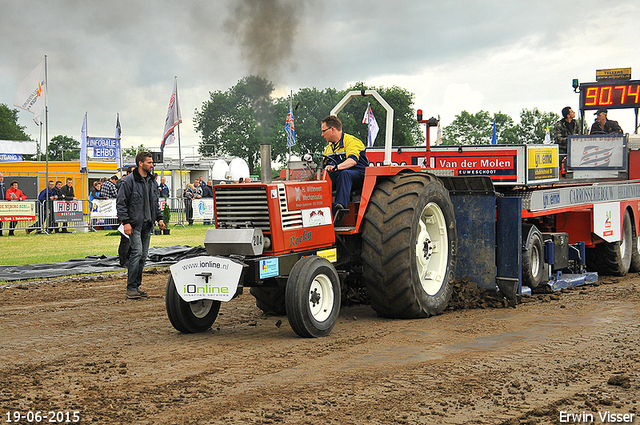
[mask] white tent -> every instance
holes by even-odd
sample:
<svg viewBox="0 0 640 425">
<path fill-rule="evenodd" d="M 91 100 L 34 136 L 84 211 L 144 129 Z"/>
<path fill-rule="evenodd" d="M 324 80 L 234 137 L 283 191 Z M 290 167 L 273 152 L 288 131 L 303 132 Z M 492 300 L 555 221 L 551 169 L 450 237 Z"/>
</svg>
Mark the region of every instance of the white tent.
<svg viewBox="0 0 640 425">
<path fill-rule="evenodd" d="M 36 141 L 20 141 L 0 140 L 0 154 L 27 154 L 32 155 L 37 153 L 37 148 Z"/>
</svg>

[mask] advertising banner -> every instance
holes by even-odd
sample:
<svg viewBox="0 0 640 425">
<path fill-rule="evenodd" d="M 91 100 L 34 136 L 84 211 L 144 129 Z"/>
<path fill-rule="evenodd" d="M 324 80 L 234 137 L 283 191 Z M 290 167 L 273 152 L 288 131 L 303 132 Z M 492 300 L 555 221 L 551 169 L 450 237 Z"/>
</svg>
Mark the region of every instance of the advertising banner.
<svg viewBox="0 0 640 425">
<path fill-rule="evenodd" d="M 587 170 L 624 170 L 626 167 L 626 148 L 627 140 L 626 136 L 618 135 L 613 136 L 607 135 L 582 135 L 578 136 L 568 136 L 569 166 L 570 169 Z"/>
<path fill-rule="evenodd" d="M 35 206 L 35 202 L 30 202 L 0 201 L 0 221 L 32 221 L 36 219 Z"/>
<path fill-rule="evenodd" d="M 54 213 L 54 218 L 56 223 L 61 222 L 83 222 L 83 213 L 81 203 L 81 201 L 77 200 L 75 201 L 53 201 Z"/>
<path fill-rule="evenodd" d="M 0 154 L 0 161 L 7 162 L 18 162 L 23 160 L 23 156 L 19 154 Z"/>
<path fill-rule="evenodd" d="M 429 154 L 430 158 L 428 169 L 425 162 L 426 154 L 426 147 L 411 147 L 392 150 L 392 163 L 398 165 L 410 165 L 422 167 L 425 171 L 429 169 L 438 170 L 450 170 L 454 176 L 490 176 L 494 184 L 525 184 L 526 180 L 525 167 L 525 145 L 478 145 L 474 146 L 450 145 L 448 146 L 432 146 Z M 366 148 L 366 154 L 370 162 L 370 166 L 383 165 L 384 155 L 384 148 Z"/>
<path fill-rule="evenodd" d="M 90 218 L 96 218 L 113 219 L 117 218 L 116 203 L 116 199 L 108 199 L 106 200 L 95 200 L 91 201 L 91 207 Z"/>
<path fill-rule="evenodd" d="M 103 138 L 87 137 L 87 147 L 93 147 L 94 157 L 110 157 L 114 158 L 118 157 L 118 153 L 120 144 L 120 140 L 116 138 Z"/>
<path fill-rule="evenodd" d="M 203 219 L 204 220 L 213 220 L 214 215 L 213 212 L 213 198 L 203 198 L 199 199 L 193 199 L 193 218 L 197 220 Z"/>
<path fill-rule="evenodd" d="M 553 146 L 545 145 L 531 145 L 527 147 L 527 183 L 537 183 L 559 181 L 559 152 L 557 144 Z"/>
</svg>

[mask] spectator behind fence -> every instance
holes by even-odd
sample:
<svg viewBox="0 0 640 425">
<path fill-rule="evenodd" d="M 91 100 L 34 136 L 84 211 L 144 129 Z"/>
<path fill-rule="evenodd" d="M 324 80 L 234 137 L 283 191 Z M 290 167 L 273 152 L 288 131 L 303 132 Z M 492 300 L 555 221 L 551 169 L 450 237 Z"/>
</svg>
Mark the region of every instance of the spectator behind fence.
<svg viewBox="0 0 640 425">
<path fill-rule="evenodd" d="M 6 192 L 6 200 L 11 201 L 22 201 L 26 200 L 27 196 L 18 188 L 18 182 L 14 180 L 11 183 L 10 188 Z M 9 236 L 14 236 L 14 230 L 17 225 L 17 221 L 10 221 L 10 227 Z"/>
<path fill-rule="evenodd" d="M 0 200 L 5 200 L 6 198 L 6 190 L 4 182 L 4 177 L 2 173 L 0 173 Z M 2 231 L 3 225 L 3 221 L 0 221 L 0 236 L 3 236 Z"/>
<path fill-rule="evenodd" d="M 212 180 L 208 180 L 207 184 L 201 184 L 203 194 L 202 197 L 205 198 L 213 198 Z M 203 225 L 211 225 L 211 221 L 208 219 L 203 220 Z"/>
<path fill-rule="evenodd" d="M 185 212 L 186 217 L 189 226 L 193 226 L 193 210 L 194 188 L 194 184 L 189 183 L 183 193 Z"/>
<path fill-rule="evenodd" d="M 166 183 L 166 179 L 165 177 L 161 177 L 161 182 L 159 186 L 158 185 L 159 192 L 159 196 L 162 198 L 169 198 L 170 196 L 170 191 L 167 184 Z"/>
<path fill-rule="evenodd" d="M 63 186 L 60 191 L 60 199 L 67 201 L 71 201 L 79 199 L 75 195 L 73 185 L 73 178 L 66 178 L 66 185 Z M 63 222 L 61 227 L 62 227 L 61 233 L 69 233 L 67 227 L 69 222 Z"/>
<path fill-rule="evenodd" d="M 52 224 L 54 220 L 53 207 L 53 200 L 58 199 L 58 191 L 53 180 L 49 180 L 48 188 L 43 189 L 40 193 L 38 197 L 38 201 L 40 202 L 40 210 L 38 222 L 38 227 L 42 228 L 46 226 L 46 221 L 48 221 L 48 231 L 52 233 L 53 229 Z M 45 213 L 48 212 L 48 220 L 46 220 Z M 41 229 L 37 229 L 37 233 L 41 233 Z M 56 233 L 57 231 L 57 225 L 56 227 Z"/>
<path fill-rule="evenodd" d="M 114 175 L 110 177 L 110 179 L 105 181 L 102 185 L 101 189 L 101 193 L 104 199 L 113 199 L 117 198 L 117 189 L 116 185 L 118 181 L 118 177 Z"/>
<path fill-rule="evenodd" d="M 90 192 L 89 199 L 90 201 L 97 200 L 101 200 L 106 198 L 101 194 L 101 182 L 97 181 L 93 183 L 93 187 Z"/>
</svg>

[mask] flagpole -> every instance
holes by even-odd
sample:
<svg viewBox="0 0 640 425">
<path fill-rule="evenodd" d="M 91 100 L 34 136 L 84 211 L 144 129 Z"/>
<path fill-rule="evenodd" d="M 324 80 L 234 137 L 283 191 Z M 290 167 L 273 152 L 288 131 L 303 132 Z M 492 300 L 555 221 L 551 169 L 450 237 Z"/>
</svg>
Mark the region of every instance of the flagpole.
<svg viewBox="0 0 640 425">
<path fill-rule="evenodd" d="M 117 171 L 119 175 L 121 175 L 121 171 L 120 170 L 122 167 L 122 151 L 121 144 L 122 146 L 121 139 L 121 129 L 119 119 L 119 113 L 117 113 L 117 124 L 120 128 L 117 129 L 119 133 L 118 136 L 118 155 L 117 166 L 118 164 Z"/>
<path fill-rule="evenodd" d="M 185 185 L 183 167 L 181 152 L 181 145 L 179 125 L 176 125 L 176 132 L 178 144 L 179 152 L 179 164 L 180 174 L 181 188 L 184 192 L 185 188 L 186 190 Z M 175 102 L 176 108 L 179 108 L 178 97 L 177 80 L 177 76 L 175 76 L 175 82 L 176 92 L 175 97 L 176 95 Z M 184 228 L 184 222 L 182 213 L 180 215 L 180 219 L 179 224 Z"/>
<path fill-rule="evenodd" d="M 286 170 L 286 181 L 289 181 L 290 177 L 290 171 L 291 151 L 291 143 L 289 143 L 289 135 L 287 134 L 288 155 L 287 165 Z M 292 89 L 290 93 L 289 112 L 291 114 L 293 114 L 292 103 Z"/>
<path fill-rule="evenodd" d="M 44 56 L 45 64 L 45 136 L 46 158 L 45 182 L 46 192 L 47 196 L 45 202 L 45 216 L 43 221 L 42 219 L 42 223 L 46 223 L 46 220 L 49 219 L 48 209 L 49 193 L 48 189 L 49 169 L 48 142 L 49 139 L 48 134 L 48 78 L 47 59 L 47 55 Z M 46 224 L 42 230 L 42 231 L 48 234 Z"/>
</svg>

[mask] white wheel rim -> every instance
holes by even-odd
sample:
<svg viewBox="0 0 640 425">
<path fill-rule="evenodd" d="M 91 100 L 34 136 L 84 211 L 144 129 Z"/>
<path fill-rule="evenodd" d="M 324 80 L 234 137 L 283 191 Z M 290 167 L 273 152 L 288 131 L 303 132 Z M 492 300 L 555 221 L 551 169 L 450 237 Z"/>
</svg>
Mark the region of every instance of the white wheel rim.
<svg viewBox="0 0 640 425">
<path fill-rule="evenodd" d="M 314 279 L 310 286 L 308 299 L 310 312 L 313 318 L 318 322 L 322 322 L 328 319 L 332 312 L 334 299 L 333 286 L 329 277 L 323 274 L 319 274 Z"/>
<path fill-rule="evenodd" d="M 537 245 L 533 244 L 531 250 L 531 273 L 533 278 L 537 278 L 540 273 L 540 262 L 541 254 L 538 249 Z"/>
<path fill-rule="evenodd" d="M 445 218 L 443 213 L 439 206 L 435 203 L 428 203 L 423 210 L 418 221 L 419 230 L 415 250 L 418 275 L 421 285 L 425 292 L 429 295 L 435 295 L 440 289 L 444 280 L 446 272 L 448 260 L 448 237 Z"/>
<path fill-rule="evenodd" d="M 190 303 L 190 308 L 192 313 L 196 318 L 201 319 L 205 317 L 210 311 L 214 300 L 208 300 L 204 299 L 206 300 L 201 300 Z"/>
</svg>

